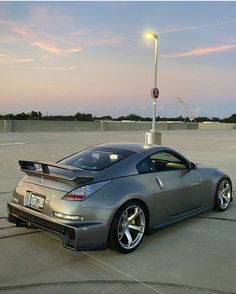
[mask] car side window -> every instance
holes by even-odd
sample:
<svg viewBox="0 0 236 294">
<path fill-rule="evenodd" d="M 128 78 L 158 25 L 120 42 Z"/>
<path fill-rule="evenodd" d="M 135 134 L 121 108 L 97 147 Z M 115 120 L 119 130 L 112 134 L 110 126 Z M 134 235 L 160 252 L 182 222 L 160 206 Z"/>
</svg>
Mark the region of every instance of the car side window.
<svg viewBox="0 0 236 294">
<path fill-rule="evenodd" d="M 150 160 L 151 160 L 155 167 L 157 172 L 160 171 L 165 171 L 178 170 L 182 170 L 187 168 L 186 163 L 183 159 L 172 153 L 164 151 L 160 151 L 162 152 L 158 152 L 150 156 Z"/>
<path fill-rule="evenodd" d="M 140 175 L 141 174 L 156 172 L 159 172 L 176 170 L 180 170 L 187 169 L 186 162 L 181 158 L 171 152 L 161 151 L 150 156 L 143 160 L 137 165 L 137 169 Z"/>
<path fill-rule="evenodd" d="M 137 169 L 139 174 L 151 173 L 156 171 L 155 165 L 154 165 L 150 159 L 150 157 L 147 158 L 143 160 L 137 165 Z"/>
</svg>

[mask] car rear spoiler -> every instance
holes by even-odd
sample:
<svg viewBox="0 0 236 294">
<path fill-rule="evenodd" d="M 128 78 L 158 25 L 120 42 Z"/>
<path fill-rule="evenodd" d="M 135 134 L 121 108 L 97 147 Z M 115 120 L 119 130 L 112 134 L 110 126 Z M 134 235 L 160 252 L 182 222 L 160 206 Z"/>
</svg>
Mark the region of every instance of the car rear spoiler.
<svg viewBox="0 0 236 294">
<path fill-rule="evenodd" d="M 75 182 L 79 184 L 91 181 L 93 180 L 93 177 L 87 172 L 79 168 L 77 168 L 70 166 L 65 165 L 58 163 L 42 161 L 31 161 L 19 160 L 19 164 L 21 168 L 21 172 L 22 171 L 29 175 L 40 176 L 47 178 L 51 178 L 59 180 L 70 181 Z M 54 168 L 66 171 L 65 175 L 58 174 L 54 172 L 53 173 L 51 172 L 49 167 L 54 167 Z M 41 166 L 41 170 L 40 171 L 36 165 Z"/>
</svg>

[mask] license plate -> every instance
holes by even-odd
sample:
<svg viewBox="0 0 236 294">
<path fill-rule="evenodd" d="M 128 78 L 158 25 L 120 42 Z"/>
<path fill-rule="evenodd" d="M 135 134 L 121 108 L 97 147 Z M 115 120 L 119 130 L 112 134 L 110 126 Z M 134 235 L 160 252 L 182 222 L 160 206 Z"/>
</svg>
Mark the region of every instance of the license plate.
<svg viewBox="0 0 236 294">
<path fill-rule="evenodd" d="M 32 193 L 31 192 L 30 198 L 29 205 L 33 208 L 42 210 L 44 206 L 45 200 L 45 196 Z"/>
</svg>

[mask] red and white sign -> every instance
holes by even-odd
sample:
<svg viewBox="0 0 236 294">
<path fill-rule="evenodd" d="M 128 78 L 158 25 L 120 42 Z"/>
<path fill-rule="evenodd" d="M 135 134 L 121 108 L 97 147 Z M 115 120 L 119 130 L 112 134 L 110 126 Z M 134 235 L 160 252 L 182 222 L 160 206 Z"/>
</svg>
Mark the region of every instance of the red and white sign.
<svg viewBox="0 0 236 294">
<path fill-rule="evenodd" d="M 153 88 L 151 92 L 152 98 L 157 99 L 159 96 L 159 92 L 158 88 Z"/>
</svg>

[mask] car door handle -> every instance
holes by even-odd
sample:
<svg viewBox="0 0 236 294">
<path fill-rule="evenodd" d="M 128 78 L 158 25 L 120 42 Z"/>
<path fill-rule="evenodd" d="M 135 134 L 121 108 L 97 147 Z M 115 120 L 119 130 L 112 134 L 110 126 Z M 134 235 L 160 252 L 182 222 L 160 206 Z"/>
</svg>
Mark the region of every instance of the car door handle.
<svg viewBox="0 0 236 294">
<path fill-rule="evenodd" d="M 186 186 L 189 187 L 200 185 L 199 184 L 198 182 L 197 182 L 193 183 L 191 183 Z"/>
<path fill-rule="evenodd" d="M 155 178 L 160 187 L 161 190 L 163 190 L 164 186 L 163 187 L 163 182 L 161 180 L 158 176 L 155 176 Z"/>
</svg>

